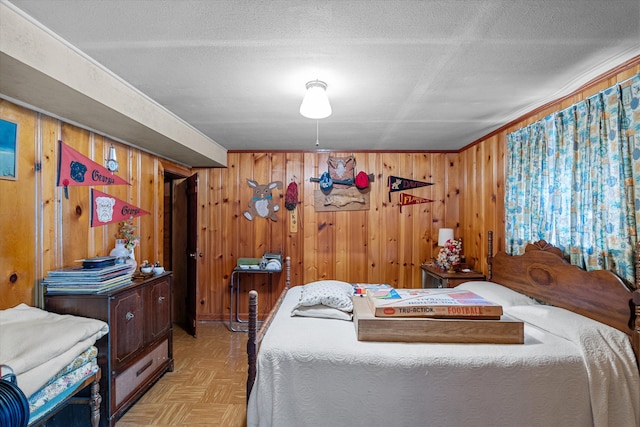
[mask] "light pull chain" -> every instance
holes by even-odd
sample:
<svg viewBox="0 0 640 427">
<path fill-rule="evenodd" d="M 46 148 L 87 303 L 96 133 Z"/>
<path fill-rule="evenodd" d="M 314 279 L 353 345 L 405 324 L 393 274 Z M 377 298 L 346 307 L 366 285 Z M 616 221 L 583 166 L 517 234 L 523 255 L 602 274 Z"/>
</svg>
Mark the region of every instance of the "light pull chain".
<svg viewBox="0 0 640 427">
<path fill-rule="evenodd" d="M 316 147 L 320 146 L 319 145 L 319 120 L 316 120 Z"/>
</svg>

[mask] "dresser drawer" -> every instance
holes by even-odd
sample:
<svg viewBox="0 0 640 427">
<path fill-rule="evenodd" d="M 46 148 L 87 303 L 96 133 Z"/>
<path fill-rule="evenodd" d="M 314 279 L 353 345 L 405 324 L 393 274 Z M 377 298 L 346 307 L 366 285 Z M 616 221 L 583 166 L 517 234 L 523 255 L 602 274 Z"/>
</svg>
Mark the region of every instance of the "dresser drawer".
<svg viewBox="0 0 640 427">
<path fill-rule="evenodd" d="M 171 285 L 170 278 L 167 278 L 147 287 L 145 299 L 145 342 L 148 343 L 155 340 L 164 334 L 172 327 L 171 312 L 171 306 L 172 302 L 171 295 Z"/>
<path fill-rule="evenodd" d="M 164 340 L 153 350 L 144 356 L 130 367 L 117 376 L 115 380 L 115 404 L 118 406 L 133 392 L 137 390 L 139 386 L 155 373 L 162 364 L 169 359 L 169 347 L 168 340 Z"/>
<path fill-rule="evenodd" d="M 115 370 L 123 363 L 132 360 L 136 353 L 140 351 L 143 347 L 143 329 L 144 321 L 142 291 L 138 289 L 133 290 L 113 298 L 112 315 L 110 329 L 113 348 L 112 352 L 116 365 Z"/>
</svg>

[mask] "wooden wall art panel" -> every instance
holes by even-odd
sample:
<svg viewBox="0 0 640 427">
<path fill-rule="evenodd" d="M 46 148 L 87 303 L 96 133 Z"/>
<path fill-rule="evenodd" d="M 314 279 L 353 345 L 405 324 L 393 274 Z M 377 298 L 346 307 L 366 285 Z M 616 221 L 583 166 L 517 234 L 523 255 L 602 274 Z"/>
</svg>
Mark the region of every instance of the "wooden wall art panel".
<svg viewBox="0 0 640 427">
<path fill-rule="evenodd" d="M 370 209 L 370 201 L 369 192 L 361 191 L 355 188 L 333 188 L 329 193 L 319 190 L 314 190 L 314 205 L 316 212 L 329 212 L 352 211 L 366 211 Z"/>
</svg>

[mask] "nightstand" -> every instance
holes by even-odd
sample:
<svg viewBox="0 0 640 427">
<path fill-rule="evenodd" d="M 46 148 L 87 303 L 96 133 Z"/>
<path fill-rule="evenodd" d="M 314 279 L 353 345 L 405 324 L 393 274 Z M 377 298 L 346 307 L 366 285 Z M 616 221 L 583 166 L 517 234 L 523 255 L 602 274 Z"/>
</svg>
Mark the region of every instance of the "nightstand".
<svg viewBox="0 0 640 427">
<path fill-rule="evenodd" d="M 485 277 L 481 272 L 475 271 L 471 271 L 466 273 L 460 272 L 449 273 L 431 265 L 421 265 L 422 273 L 422 288 L 452 288 L 464 282 L 471 281 L 484 281 Z"/>
</svg>

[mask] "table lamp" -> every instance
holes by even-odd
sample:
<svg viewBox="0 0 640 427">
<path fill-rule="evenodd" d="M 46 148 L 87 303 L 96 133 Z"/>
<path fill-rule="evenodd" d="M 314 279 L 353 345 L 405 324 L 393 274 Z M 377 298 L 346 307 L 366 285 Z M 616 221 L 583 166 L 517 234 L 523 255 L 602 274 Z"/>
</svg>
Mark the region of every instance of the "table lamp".
<svg viewBox="0 0 640 427">
<path fill-rule="evenodd" d="M 449 240 L 453 240 L 454 238 L 454 230 L 450 228 L 441 228 L 439 229 L 438 240 L 438 246 L 442 247 L 445 246 L 447 241 Z"/>
<path fill-rule="evenodd" d="M 439 254 L 442 252 L 444 247 L 447 246 L 447 241 L 454 239 L 454 230 L 450 228 L 440 228 L 438 236 L 438 246 L 440 247 Z M 441 268 L 446 268 L 449 273 L 455 272 L 453 270 L 453 265 L 442 265 Z"/>
</svg>

